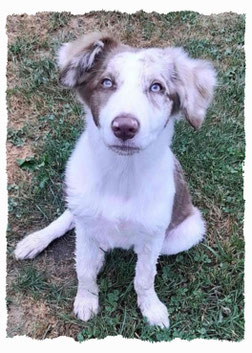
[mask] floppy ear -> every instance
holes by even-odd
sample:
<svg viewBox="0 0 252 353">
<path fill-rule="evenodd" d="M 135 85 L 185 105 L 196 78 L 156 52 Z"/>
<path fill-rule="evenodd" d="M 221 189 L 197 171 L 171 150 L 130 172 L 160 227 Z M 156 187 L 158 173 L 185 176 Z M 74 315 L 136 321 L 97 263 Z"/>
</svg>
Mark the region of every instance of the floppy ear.
<svg viewBox="0 0 252 353">
<path fill-rule="evenodd" d="M 111 38 L 108 34 L 104 33 L 91 33 L 71 42 L 63 44 L 59 50 L 58 55 L 58 64 L 61 70 L 60 75 L 60 83 L 68 88 L 72 88 L 84 82 L 87 74 L 97 63 L 99 61 L 103 60 L 106 54 L 112 49 L 116 47 L 119 43 L 115 39 Z"/>
<path fill-rule="evenodd" d="M 196 129 L 200 128 L 205 117 L 207 109 L 212 100 L 214 89 L 216 82 L 216 74 L 214 69 L 210 62 L 202 60 L 190 58 L 184 51 L 182 48 L 170 48 L 170 54 L 173 58 L 174 70 L 175 72 L 173 81 L 175 84 L 175 88 L 180 100 L 180 108 L 191 125 Z"/>
</svg>

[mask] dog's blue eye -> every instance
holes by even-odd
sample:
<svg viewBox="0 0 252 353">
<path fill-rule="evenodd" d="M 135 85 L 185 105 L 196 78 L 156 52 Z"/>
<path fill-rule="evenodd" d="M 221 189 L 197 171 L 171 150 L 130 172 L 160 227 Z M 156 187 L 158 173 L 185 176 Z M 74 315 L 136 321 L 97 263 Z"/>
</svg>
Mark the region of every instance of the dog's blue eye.
<svg viewBox="0 0 252 353">
<path fill-rule="evenodd" d="M 112 81 L 109 79 L 104 79 L 102 82 L 103 87 L 106 88 L 111 88 L 113 85 Z"/>
<path fill-rule="evenodd" d="M 162 88 L 161 84 L 157 83 L 155 83 L 151 85 L 150 90 L 155 93 L 161 91 L 163 87 Z"/>
</svg>

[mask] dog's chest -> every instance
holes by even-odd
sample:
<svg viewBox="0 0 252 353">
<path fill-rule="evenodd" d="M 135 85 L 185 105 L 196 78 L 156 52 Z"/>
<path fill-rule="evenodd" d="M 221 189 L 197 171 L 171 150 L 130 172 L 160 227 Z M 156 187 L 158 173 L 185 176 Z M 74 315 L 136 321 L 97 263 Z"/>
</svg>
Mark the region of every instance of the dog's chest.
<svg viewBox="0 0 252 353">
<path fill-rule="evenodd" d="M 142 243 L 146 241 L 150 236 L 142 225 L 135 223 L 130 220 L 121 220 L 119 219 L 112 221 L 100 216 L 88 221 L 85 225 L 87 228 L 90 236 L 96 240 L 102 250 L 106 251 L 115 248 L 119 248 L 128 249 Z"/>
<path fill-rule="evenodd" d="M 99 242 L 104 244 L 104 248 L 115 247 L 120 247 L 127 248 L 133 245 L 142 237 L 164 232 L 169 224 L 171 217 L 175 188 L 173 174 L 172 154 L 168 151 L 167 156 L 163 161 L 157 164 L 158 168 L 150 168 L 154 164 L 151 160 L 147 167 L 143 168 L 139 163 L 124 164 L 120 163 L 109 163 L 105 166 L 97 163 L 94 157 L 92 158 L 87 154 L 84 159 L 80 153 L 78 147 L 71 159 L 66 172 L 67 198 L 68 206 L 76 218 L 84 224 L 84 228 L 93 233 Z"/>
<path fill-rule="evenodd" d="M 103 249 L 106 250 L 116 247 L 127 249 L 140 243 L 146 242 L 152 237 L 164 233 L 170 222 L 173 196 L 173 188 L 168 184 L 156 190 L 152 183 L 143 183 L 142 188 L 137 190 L 127 184 L 123 185 L 118 182 L 118 188 L 113 187 L 110 183 L 98 186 L 91 191 L 85 193 L 82 197 L 80 192 L 78 200 L 74 197 L 70 199 L 70 206 L 73 212 L 84 225 L 84 227 L 98 242 Z"/>
<path fill-rule="evenodd" d="M 110 220 L 130 220 L 136 223 L 146 224 L 151 223 L 160 223 L 159 216 L 163 217 L 163 214 L 169 213 L 173 199 L 175 189 L 173 175 L 162 174 L 159 170 L 154 173 L 139 175 L 135 174 L 130 170 L 123 172 L 116 171 L 111 175 L 107 174 L 103 177 L 89 176 L 87 172 L 82 174 L 84 178 L 72 176 L 68 180 L 68 186 L 67 190 L 69 206 L 77 214 L 81 214 L 92 217 L 97 216 L 101 216 L 105 219 Z"/>
</svg>

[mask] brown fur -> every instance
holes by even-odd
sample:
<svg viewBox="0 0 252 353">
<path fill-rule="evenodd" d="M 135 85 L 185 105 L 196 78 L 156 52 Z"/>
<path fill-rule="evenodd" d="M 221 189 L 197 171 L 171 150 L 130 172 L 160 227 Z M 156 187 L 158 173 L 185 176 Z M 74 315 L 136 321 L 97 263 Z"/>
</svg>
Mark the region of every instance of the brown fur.
<svg viewBox="0 0 252 353">
<path fill-rule="evenodd" d="M 189 216 L 193 213 L 193 207 L 190 194 L 188 188 L 187 184 L 185 180 L 183 170 L 178 160 L 174 156 L 174 165 L 175 163 L 174 173 L 175 187 L 176 189 L 174 199 L 173 209 L 171 221 L 167 230 L 167 234 L 181 223 Z"/>
</svg>

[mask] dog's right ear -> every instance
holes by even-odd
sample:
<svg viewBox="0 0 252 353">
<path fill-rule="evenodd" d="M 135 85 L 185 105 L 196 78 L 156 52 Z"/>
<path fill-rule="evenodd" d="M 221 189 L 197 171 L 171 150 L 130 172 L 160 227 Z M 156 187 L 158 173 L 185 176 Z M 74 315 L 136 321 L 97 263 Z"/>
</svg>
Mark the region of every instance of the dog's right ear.
<svg viewBox="0 0 252 353">
<path fill-rule="evenodd" d="M 80 38 L 72 42 L 66 43 L 62 45 L 58 53 L 58 64 L 60 68 L 60 76 L 59 80 L 62 85 L 69 88 L 73 88 L 80 84 L 84 82 L 86 76 L 97 63 L 103 61 L 108 52 L 113 49 L 120 44 L 119 42 L 107 34 L 103 33 L 91 33 Z"/>
</svg>

